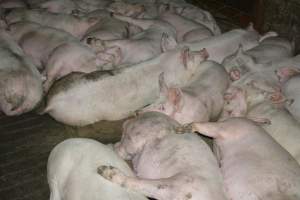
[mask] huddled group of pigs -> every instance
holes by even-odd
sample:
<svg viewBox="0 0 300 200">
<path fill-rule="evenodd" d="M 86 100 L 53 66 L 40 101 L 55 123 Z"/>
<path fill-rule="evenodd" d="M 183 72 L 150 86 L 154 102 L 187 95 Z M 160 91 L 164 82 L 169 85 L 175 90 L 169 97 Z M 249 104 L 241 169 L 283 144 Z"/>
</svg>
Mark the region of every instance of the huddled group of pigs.
<svg viewBox="0 0 300 200">
<path fill-rule="evenodd" d="M 124 122 L 121 141 L 113 145 L 105 145 L 90 139 L 69 139 L 56 146 L 50 154 L 48 162 L 48 179 L 52 200 L 144 200 L 148 197 L 160 200 L 300 200 L 300 56 L 295 56 L 295 44 L 272 31 L 261 35 L 250 25 L 245 29 L 236 29 L 223 33 L 210 13 L 180 0 L 122 0 L 0 0 L 0 110 L 5 114 L 11 116 L 28 112 L 38 107 L 40 113 L 47 113 L 60 122 L 75 126 L 83 126 L 103 120 L 118 120 L 133 116 Z M 213 151 L 194 131 L 213 139 Z M 132 170 L 124 160 L 131 160 Z"/>
</svg>

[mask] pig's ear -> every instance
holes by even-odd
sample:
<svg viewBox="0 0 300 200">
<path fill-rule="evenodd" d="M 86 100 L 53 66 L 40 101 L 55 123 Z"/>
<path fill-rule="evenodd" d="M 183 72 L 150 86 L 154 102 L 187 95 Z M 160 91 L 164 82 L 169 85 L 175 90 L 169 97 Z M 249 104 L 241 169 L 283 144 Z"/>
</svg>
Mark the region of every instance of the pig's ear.
<svg viewBox="0 0 300 200">
<path fill-rule="evenodd" d="M 162 34 L 161 43 L 161 51 L 164 52 L 170 50 L 175 49 L 177 45 L 177 42 L 175 38 L 165 33 Z"/>
<path fill-rule="evenodd" d="M 168 87 L 166 83 L 165 82 L 164 77 L 164 73 L 162 72 L 159 76 L 159 82 L 160 96 L 166 96 L 167 98 L 168 92 Z"/>
<path fill-rule="evenodd" d="M 279 34 L 273 31 L 270 31 L 266 33 L 260 37 L 259 42 L 261 42 L 266 39 L 270 37 L 277 37 L 278 35 Z"/>
<path fill-rule="evenodd" d="M 290 78 L 296 75 L 300 74 L 300 69 L 296 67 L 282 67 L 277 70 L 275 70 L 275 72 L 278 78 L 281 83 L 285 82 Z"/>
<path fill-rule="evenodd" d="M 182 90 L 179 88 L 170 88 L 168 91 L 168 100 L 174 105 L 175 109 L 176 112 L 180 112 L 182 109 Z"/>
<path fill-rule="evenodd" d="M 95 17 L 92 17 L 88 18 L 87 22 L 90 24 L 96 24 L 99 20 L 99 19 Z"/>
</svg>

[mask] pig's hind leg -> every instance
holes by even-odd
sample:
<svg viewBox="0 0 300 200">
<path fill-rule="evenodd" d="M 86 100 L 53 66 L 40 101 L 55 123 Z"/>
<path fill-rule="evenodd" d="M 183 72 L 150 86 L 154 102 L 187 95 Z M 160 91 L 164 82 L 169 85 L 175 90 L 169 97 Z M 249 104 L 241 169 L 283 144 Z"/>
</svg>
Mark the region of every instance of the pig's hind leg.
<svg viewBox="0 0 300 200">
<path fill-rule="evenodd" d="M 173 198 L 171 194 L 175 192 L 176 194 L 176 189 L 174 185 L 174 178 L 176 178 L 177 177 L 172 177 L 160 179 L 144 179 L 136 177 L 131 177 L 124 175 L 121 171 L 114 167 L 110 166 L 100 166 L 98 169 L 98 173 L 106 179 L 112 181 L 112 182 L 120 185 L 121 186 L 131 190 L 134 190 L 143 194 L 148 197 L 153 198 L 160 200 L 168 200 Z M 180 198 L 181 195 L 177 196 L 176 199 L 181 200 L 185 200 Z"/>
</svg>

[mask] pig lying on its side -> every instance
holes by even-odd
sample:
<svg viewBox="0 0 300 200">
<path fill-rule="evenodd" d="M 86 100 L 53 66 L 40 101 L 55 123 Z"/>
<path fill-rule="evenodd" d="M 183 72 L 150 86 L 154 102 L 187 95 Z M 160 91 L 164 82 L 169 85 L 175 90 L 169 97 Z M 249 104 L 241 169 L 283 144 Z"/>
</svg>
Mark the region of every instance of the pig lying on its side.
<svg viewBox="0 0 300 200">
<path fill-rule="evenodd" d="M 31 110 L 38 104 L 41 99 L 43 94 L 42 85 L 42 76 L 41 76 L 32 62 L 23 52 L 10 35 L 4 30 L 0 30 L 0 110 L 9 116 L 22 114 Z"/>
<path fill-rule="evenodd" d="M 289 58 L 293 56 L 294 52 L 293 44 L 287 40 L 283 38 L 279 37 L 268 37 L 260 42 L 259 45 L 251 49 L 244 51 L 242 46 L 239 47 L 237 51 L 233 54 L 225 58 L 222 63 L 229 74 L 235 75 L 235 79 L 233 76 L 233 80 L 237 80 L 247 72 L 264 70 L 268 67 L 269 63 L 273 62 L 277 63 L 282 61 L 281 60 Z"/>
<path fill-rule="evenodd" d="M 201 62 L 207 58 L 207 52 L 204 50 L 200 51 L 190 51 L 186 48 L 166 52 L 157 57 L 135 65 L 118 70 L 106 72 L 97 71 L 89 74 L 79 73 L 73 73 L 63 78 L 56 82 L 51 89 L 47 98 L 47 106 L 44 111 L 48 113 L 58 121 L 71 125 L 78 126 L 82 126 L 102 120 L 117 120 L 125 118 L 129 116 L 139 109 L 154 102 L 159 93 L 158 79 L 159 75 L 163 72 L 165 76 L 166 83 L 171 86 L 177 86 L 181 87 L 189 84 L 190 81 L 193 77 L 198 76 L 197 70 L 201 67 Z"/>
<path fill-rule="evenodd" d="M 283 147 L 300 163 L 300 125 L 289 112 L 285 109 L 272 104 L 268 99 L 267 94 L 258 89 L 252 87 L 248 87 L 242 88 L 231 86 L 226 93 L 225 99 L 226 101 L 221 118 L 221 121 L 230 117 L 246 117 L 255 121 L 262 123 L 262 127 Z"/>
<path fill-rule="evenodd" d="M 145 8 L 142 4 L 136 3 L 129 3 L 121 1 L 116 1 L 112 3 L 111 3 L 106 9 L 111 12 L 125 16 L 130 17 L 137 17 L 141 15 L 145 10 Z"/>
<path fill-rule="evenodd" d="M 47 0 L 47 1 L 39 3 L 39 4 L 35 6 L 39 8 L 45 9 L 49 12 L 56 13 L 73 14 L 71 13 L 73 12 L 78 9 L 78 8 L 73 0 Z"/>
<path fill-rule="evenodd" d="M 164 82 L 161 75 L 159 80 L 160 90 L 160 97 L 156 102 L 149 106 L 143 109 L 143 111 L 156 111 L 161 112 L 168 115 L 180 123 L 183 124 L 194 122 L 205 122 L 210 120 L 214 120 L 218 117 L 221 112 L 223 108 L 224 101 L 223 96 L 229 85 L 229 78 L 223 66 L 215 62 L 211 61 L 206 61 L 201 64 L 199 76 L 189 85 L 181 89 L 179 88 L 168 88 Z"/>
<path fill-rule="evenodd" d="M 140 19 L 136 19 L 124 16 L 114 15 L 114 17 L 121 20 L 137 26 L 144 30 L 128 39 L 118 40 L 114 40 L 104 41 L 91 38 L 89 43 L 94 50 L 101 49 L 107 50 L 105 49 L 115 48 L 119 47 L 121 50 L 121 60 L 119 64 L 133 64 L 150 59 L 158 55 L 162 52 L 161 43 L 163 35 L 166 37 L 175 38 L 176 36 L 176 30 L 168 23 L 161 20 Z"/>
<path fill-rule="evenodd" d="M 98 55 L 88 47 L 78 42 L 69 42 L 61 45 L 55 48 L 49 56 L 46 66 L 43 73 L 46 75 L 46 80 L 43 85 L 45 91 L 49 91 L 48 90 L 54 81 L 72 72 L 80 72 L 89 73 L 94 71 L 103 69 L 104 65 L 109 65 L 110 61 L 101 60 L 102 54 Z"/>
<path fill-rule="evenodd" d="M 198 50 L 204 48 L 206 48 L 210 56 L 210 60 L 217 61 L 215 62 L 222 63 L 223 59 L 235 52 L 238 47 L 242 44 L 245 50 L 250 49 L 258 45 L 261 37 L 267 37 L 272 36 L 274 32 L 267 32 L 264 36 L 260 36 L 257 31 L 254 30 L 251 24 L 246 30 L 240 29 L 235 29 L 231 31 L 227 32 L 223 34 L 207 38 L 197 42 L 190 43 L 184 42 L 179 44 L 179 46 L 187 46 L 193 50 Z M 171 43 L 166 49 L 172 49 L 177 47 L 176 43 Z"/>
<path fill-rule="evenodd" d="M 27 8 L 27 6 L 24 0 L 2 0 L 0 3 L 0 7 L 3 8 L 9 9 L 14 8 Z"/>
<path fill-rule="evenodd" d="M 190 4 L 186 3 L 182 5 L 173 5 L 178 8 L 176 9 L 177 13 L 178 14 L 188 19 L 204 25 L 210 29 L 214 36 L 215 35 L 220 35 L 221 33 L 221 31 L 214 18 L 208 11 L 204 10 Z M 172 4 L 172 0 L 168 3 Z"/>
<path fill-rule="evenodd" d="M 159 200 L 168 200 L 172 199 L 185 200 L 197 200 L 201 199 L 210 200 L 227 200 L 224 193 L 222 177 L 217 161 L 209 147 L 202 139 L 195 134 L 187 132 L 183 135 L 175 134 L 175 128 L 179 126 L 177 122 L 165 115 L 157 112 L 146 112 L 134 119 L 126 121 L 123 126 L 123 133 L 121 142 L 116 144 L 116 150 L 122 158 L 132 160 L 136 177 L 130 177 L 125 174 L 115 167 L 105 165 L 98 167 L 98 173 L 107 179 L 124 187 L 131 190 L 140 192 L 149 197 Z"/>
<path fill-rule="evenodd" d="M 47 171 L 48 181 L 50 189 L 50 199 L 53 200 L 118 200 L 147 200 L 147 198 L 137 193 L 127 191 L 123 188 L 117 185 L 111 183 L 97 174 L 97 167 L 100 165 L 111 165 L 117 167 L 128 176 L 133 176 L 133 174 L 129 167 L 113 150 L 110 146 L 102 144 L 94 140 L 88 139 L 81 139 L 69 139 L 62 142 L 55 147 L 51 152 L 48 160 Z"/>
<path fill-rule="evenodd" d="M 79 39 L 64 31 L 44 26 L 39 26 L 38 24 L 29 22 L 21 22 L 10 25 L 10 31 L 14 37 L 14 31 L 21 31 L 16 34 L 17 38 L 16 38 L 19 44 L 23 49 L 25 53 L 31 57 L 38 68 L 42 71 L 48 60 L 48 58 L 52 51 L 57 47 L 65 43 L 70 42 L 80 42 Z"/>
<path fill-rule="evenodd" d="M 267 133 L 253 122 L 244 118 L 232 118 L 222 122 L 193 123 L 191 127 L 192 131 L 196 131 L 204 135 L 214 138 L 221 154 L 220 164 L 225 186 L 229 199 L 234 200 L 252 200 L 256 199 L 273 200 L 296 200 L 300 198 L 300 166 L 292 156 L 285 150 Z"/>
<path fill-rule="evenodd" d="M 90 18 L 74 16 L 75 15 L 62 14 L 46 12 L 45 10 L 37 10 L 39 9 L 32 10 L 20 8 L 19 9 L 15 9 L 10 12 L 5 18 L 8 24 L 9 24 L 21 21 L 28 21 L 37 23 L 42 25 L 43 26 L 47 26 L 58 29 L 63 30 L 71 34 L 76 37 L 81 38 L 89 28 L 98 22 L 99 21 L 95 18 Z"/>
<path fill-rule="evenodd" d="M 169 23 L 170 24 L 176 29 L 177 41 L 182 42 L 180 41 L 190 42 L 199 41 L 208 37 L 210 37 L 214 35 L 210 29 L 204 25 L 193 21 L 183 17 L 180 15 L 176 13 L 176 9 L 171 7 L 169 6 L 171 5 L 164 6 L 166 5 L 161 5 L 160 8 L 160 14 L 159 18 Z"/>
<path fill-rule="evenodd" d="M 133 30 L 132 26 L 131 26 L 126 22 L 119 20 L 115 18 L 111 17 L 109 12 L 105 10 L 97 10 L 90 13 L 89 13 L 85 16 L 92 17 L 96 17 L 98 18 L 98 22 L 87 30 L 86 33 L 82 39 L 83 42 L 88 45 L 89 38 L 95 38 L 101 40 L 112 40 L 128 38 L 132 32 Z"/>
</svg>

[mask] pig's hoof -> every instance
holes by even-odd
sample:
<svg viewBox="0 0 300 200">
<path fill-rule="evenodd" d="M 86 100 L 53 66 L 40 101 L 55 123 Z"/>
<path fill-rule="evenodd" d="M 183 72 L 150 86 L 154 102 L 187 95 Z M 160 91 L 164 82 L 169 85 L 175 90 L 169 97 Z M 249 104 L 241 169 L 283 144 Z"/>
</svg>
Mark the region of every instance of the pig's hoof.
<svg viewBox="0 0 300 200">
<path fill-rule="evenodd" d="M 190 124 L 186 124 L 182 126 L 176 128 L 176 133 L 181 134 L 185 133 L 189 133 L 193 132 L 193 123 L 188 123 Z"/>
<path fill-rule="evenodd" d="M 99 166 L 97 170 L 98 174 L 99 174 L 105 178 L 109 180 L 111 180 L 114 178 L 112 177 L 116 175 L 116 171 L 114 170 L 115 168 L 111 166 L 100 166 L 100 168 Z"/>
<path fill-rule="evenodd" d="M 121 185 L 124 185 L 125 180 L 124 182 L 125 177 L 122 173 L 121 171 L 120 171 L 116 168 L 112 166 L 100 166 L 99 168 L 98 166 L 97 173 L 99 174 L 104 178 L 111 181 L 115 183 L 117 183 Z"/>
</svg>

